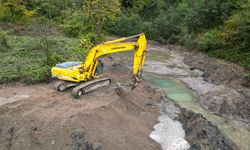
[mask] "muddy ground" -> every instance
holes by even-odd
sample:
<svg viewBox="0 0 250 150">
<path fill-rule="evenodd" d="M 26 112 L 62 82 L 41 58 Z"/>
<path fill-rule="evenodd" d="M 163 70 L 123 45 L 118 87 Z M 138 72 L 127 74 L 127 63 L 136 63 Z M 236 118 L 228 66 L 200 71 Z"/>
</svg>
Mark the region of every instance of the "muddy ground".
<svg viewBox="0 0 250 150">
<path fill-rule="evenodd" d="M 198 69 L 203 71 L 202 77 L 204 81 L 214 84 L 218 87 L 217 90 L 204 92 L 205 93 L 199 93 L 199 103 L 205 108 L 209 111 L 226 118 L 227 119 L 237 121 L 243 124 L 250 130 L 250 96 L 249 81 L 244 78 L 246 71 L 241 67 L 235 64 L 212 58 L 200 53 L 195 53 L 191 54 L 187 52 L 185 56 L 184 62 L 192 68 L 190 69 Z"/>
<path fill-rule="evenodd" d="M 199 52 L 190 51 L 180 46 L 172 45 L 164 45 L 158 44 L 153 43 L 148 45 L 154 51 L 158 50 L 168 55 L 171 59 L 165 62 L 153 61 L 149 62 L 145 67 L 147 71 L 151 71 L 155 73 L 162 74 L 180 79 L 181 80 L 186 83 L 188 87 L 192 89 L 198 96 L 198 103 L 202 106 L 208 111 L 215 114 L 230 120 L 235 121 L 241 124 L 246 127 L 250 130 L 250 96 L 249 81 L 244 78 L 247 73 L 245 69 L 238 65 L 221 60 L 209 57 Z"/>
<path fill-rule="evenodd" d="M 185 138 L 191 145 L 190 149 L 195 150 L 200 150 L 207 149 L 211 150 L 215 149 L 228 150 L 234 150 L 241 149 L 236 145 L 238 144 L 234 143 L 226 137 L 225 136 L 222 131 L 219 130 L 217 126 L 213 123 L 209 121 L 203 116 L 200 114 L 195 113 L 189 110 L 187 110 L 183 108 L 181 108 L 181 115 L 179 115 L 176 119 L 180 121 L 182 123 L 186 133 L 186 137 Z"/>
<path fill-rule="evenodd" d="M 208 57 L 203 54 L 189 51 L 179 46 L 171 45 L 165 45 L 150 43 L 148 46 L 151 52 L 158 51 L 162 53 L 161 56 L 168 55 L 163 60 L 162 57 L 147 61 L 144 70 L 162 75 L 163 76 L 172 77 L 184 82 L 184 84 L 194 92 L 196 96 L 196 103 L 206 109 L 209 114 L 214 114 L 222 117 L 221 120 L 225 120 L 236 129 L 239 128 L 241 131 L 241 127 L 247 127 L 249 131 L 249 96 L 250 90 L 246 86 L 246 82 L 244 78 L 245 71 L 242 67 L 226 62 Z M 209 119 L 209 120 L 202 115 L 185 109 L 178 106 L 180 109 L 180 114 L 175 119 L 181 122 L 186 132 L 186 136 L 185 138 L 190 144 L 190 149 L 249 149 L 248 142 L 241 143 L 239 139 L 244 140 L 245 138 L 233 137 L 226 133 L 227 137 L 224 134 L 225 131 L 221 131 L 221 123 L 220 125 L 220 130 L 215 123 Z M 241 136 L 246 138 L 246 142 L 249 140 L 247 136 L 248 132 L 247 130 L 245 134 Z M 234 140 L 230 142 L 229 138 Z"/>
<path fill-rule="evenodd" d="M 160 149 L 160 146 L 148 137 L 157 121 L 159 114 L 159 110 L 158 106 L 160 95 L 155 92 L 146 82 L 141 83 L 134 91 L 125 94 L 121 92 L 117 96 L 115 89 L 117 86 L 116 81 L 123 82 L 129 79 L 129 70 L 121 65 L 115 64 L 110 64 L 108 70 L 113 73 L 108 75 L 113 77 L 112 85 L 98 90 L 85 95 L 79 99 L 74 99 L 71 94 L 70 90 L 66 92 L 60 93 L 53 89 L 54 82 L 47 84 L 28 85 L 18 84 L 1 85 L 0 93 L 1 97 L 0 101 L 0 150 L 12 150 L 23 149 L 27 150 L 42 149 L 46 150 L 51 149 L 71 149 L 80 150 L 103 149 L 109 150 L 128 149 Z M 11 102 L 8 104 L 3 104 L 7 102 Z"/>
</svg>

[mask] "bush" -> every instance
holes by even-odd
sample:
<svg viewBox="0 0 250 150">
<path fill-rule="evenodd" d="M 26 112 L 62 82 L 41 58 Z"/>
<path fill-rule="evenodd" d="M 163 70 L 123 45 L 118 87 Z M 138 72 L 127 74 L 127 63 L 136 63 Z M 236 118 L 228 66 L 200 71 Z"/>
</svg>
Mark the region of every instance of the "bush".
<svg viewBox="0 0 250 150">
<path fill-rule="evenodd" d="M 225 29 L 227 32 L 227 41 L 231 46 L 232 47 L 238 46 L 241 51 L 244 52 L 250 52 L 250 25 L 249 27 L 250 21 L 250 1 L 247 2 L 247 3 L 243 5 L 241 10 L 238 12 L 233 14 L 225 23 Z"/>
<path fill-rule="evenodd" d="M 250 43 L 249 45 L 250 37 L 250 25 L 249 27 L 250 21 L 250 1 L 247 1 L 247 3 L 244 3 L 239 11 L 230 16 L 228 20 L 226 21 L 223 29 L 224 31 L 222 34 L 216 31 L 210 31 L 201 38 L 200 42 L 199 49 L 205 51 L 209 51 L 209 55 L 212 56 L 224 59 L 232 62 L 237 63 L 249 69 L 250 69 Z M 215 51 L 210 51 L 212 50 L 217 50 Z"/>
<path fill-rule="evenodd" d="M 26 9 L 28 8 L 25 6 L 23 1 L 19 0 L 12 0 L 6 1 L 0 0 L 0 20 L 6 22 L 18 22 L 16 21 L 24 22 L 29 18 L 34 16 L 35 14 L 35 10 Z"/>
<path fill-rule="evenodd" d="M 199 0 L 193 1 L 187 0 L 183 0 L 173 12 L 175 14 L 177 9 L 178 11 L 180 16 L 183 16 L 183 21 L 187 27 L 189 33 L 197 33 L 205 31 L 218 26 L 219 25 L 223 24 L 223 22 L 231 13 L 237 6 L 236 1 L 232 0 L 226 0 L 228 1 L 222 0 Z"/>
<path fill-rule="evenodd" d="M 27 83 L 31 83 L 43 81 L 49 78 L 50 68 L 59 62 L 70 61 L 77 61 L 82 60 L 84 53 L 80 53 L 77 49 L 77 45 L 80 39 L 71 38 L 67 38 L 62 36 L 56 35 L 47 35 L 43 37 L 39 36 L 27 36 L 29 35 L 22 36 L 6 35 L 6 40 L 10 47 L 11 48 L 6 50 L 0 53 L 1 60 L 0 67 L 0 83 L 12 81 L 21 81 Z M 81 51 L 84 52 L 84 50 Z"/>
<path fill-rule="evenodd" d="M 198 39 L 197 45 L 198 50 L 205 52 L 208 52 L 213 50 L 217 50 L 221 48 L 225 45 L 224 37 L 222 35 L 220 31 L 216 30 L 209 30 L 209 31 L 205 33 L 200 37 Z"/>
<path fill-rule="evenodd" d="M 0 83 L 8 82 L 12 81 L 16 81 L 20 79 L 19 71 L 18 70 L 16 66 L 12 66 L 11 68 L 11 66 L 7 67 L 1 66 L 0 75 Z"/>
<path fill-rule="evenodd" d="M 7 42 L 6 37 L 6 32 L 0 31 L 0 51 L 5 51 L 5 50 L 10 48 Z"/>
<path fill-rule="evenodd" d="M 79 11 L 71 12 L 70 11 L 66 12 L 65 17 L 64 19 L 63 17 L 63 22 L 60 26 L 63 30 L 65 34 L 66 35 L 70 37 L 77 37 L 82 34 L 87 33 L 90 31 L 92 31 L 93 26 L 89 26 L 86 16 L 84 16 L 84 14 L 80 9 Z"/>
<path fill-rule="evenodd" d="M 250 53 L 246 53 L 245 55 L 244 53 L 245 59 L 243 61 L 243 66 L 247 68 L 249 71 L 250 69 Z"/>
<path fill-rule="evenodd" d="M 246 78 L 250 84 L 250 75 L 249 71 L 246 75 Z"/>
<path fill-rule="evenodd" d="M 163 43 L 167 43 L 171 44 L 174 43 L 178 43 L 180 40 L 180 35 L 182 31 L 182 25 L 181 21 L 182 19 L 178 12 L 173 9 L 170 8 L 168 11 L 163 11 L 154 21 L 154 26 L 153 28 L 157 29 L 155 33 L 154 32 L 157 41 L 159 41 Z"/>
<path fill-rule="evenodd" d="M 49 78 L 50 74 L 50 71 L 51 67 L 46 65 L 37 64 L 33 64 L 21 70 L 20 75 L 20 80 L 27 83 L 31 83 L 43 81 Z"/>
<path fill-rule="evenodd" d="M 147 33 L 152 26 L 152 24 L 143 20 L 142 19 L 138 14 L 130 13 L 125 13 L 123 14 L 117 18 L 117 20 L 114 25 L 110 25 L 107 27 L 106 28 L 108 31 L 114 34 L 125 36 L 135 35 L 136 34 L 144 32 Z"/>
<path fill-rule="evenodd" d="M 80 55 L 81 54 L 80 58 L 79 56 L 80 60 L 83 60 L 88 51 L 96 44 L 100 42 L 101 41 L 103 41 L 104 37 L 105 36 L 100 36 L 99 38 L 96 34 L 96 33 L 91 32 L 85 35 L 83 35 L 80 37 L 79 44 L 77 45 L 77 49 Z"/>
<path fill-rule="evenodd" d="M 44 0 L 42 1 L 33 2 L 33 4 L 36 10 L 38 15 L 40 16 L 44 16 L 46 18 L 51 19 L 55 19 L 55 18 L 60 16 L 61 15 L 62 7 L 63 6 L 61 6 L 63 2 L 55 0 L 52 1 Z"/>
</svg>

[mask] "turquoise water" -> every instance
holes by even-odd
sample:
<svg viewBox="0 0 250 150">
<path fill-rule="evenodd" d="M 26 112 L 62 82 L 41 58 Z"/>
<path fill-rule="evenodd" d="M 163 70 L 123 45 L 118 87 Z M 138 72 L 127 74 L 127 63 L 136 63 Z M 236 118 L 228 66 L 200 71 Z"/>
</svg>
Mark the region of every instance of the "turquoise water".
<svg viewBox="0 0 250 150">
<path fill-rule="evenodd" d="M 223 133 L 229 138 L 236 143 L 243 150 L 249 150 L 250 148 L 250 132 L 246 129 L 243 127 L 239 127 L 235 128 L 231 123 L 227 121 L 223 118 L 215 115 L 209 112 L 199 105 L 197 101 L 197 97 L 195 93 L 192 90 L 185 86 L 185 84 L 181 81 L 171 77 L 167 77 L 164 75 L 160 75 L 152 73 L 145 73 L 144 71 L 144 79 L 145 79 L 151 83 L 153 87 L 161 88 L 166 98 L 170 99 L 176 102 L 182 107 L 186 108 L 195 112 L 200 113 L 210 121 L 216 124 Z"/>
</svg>

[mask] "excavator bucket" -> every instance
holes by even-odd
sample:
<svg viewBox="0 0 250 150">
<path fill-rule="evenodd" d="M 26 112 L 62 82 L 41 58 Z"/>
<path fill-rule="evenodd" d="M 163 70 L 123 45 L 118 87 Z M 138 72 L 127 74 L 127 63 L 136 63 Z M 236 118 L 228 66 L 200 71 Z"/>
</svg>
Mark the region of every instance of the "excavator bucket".
<svg viewBox="0 0 250 150">
<path fill-rule="evenodd" d="M 132 78 L 133 79 L 128 82 L 129 83 L 121 84 L 118 82 L 117 81 L 118 86 L 115 90 L 118 95 L 121 96 L 125 93 L 129 92 L 133 90 L 137 87 L 139 83 L 142 79 L 137 76 L 133 76 Z"/>
</svg>

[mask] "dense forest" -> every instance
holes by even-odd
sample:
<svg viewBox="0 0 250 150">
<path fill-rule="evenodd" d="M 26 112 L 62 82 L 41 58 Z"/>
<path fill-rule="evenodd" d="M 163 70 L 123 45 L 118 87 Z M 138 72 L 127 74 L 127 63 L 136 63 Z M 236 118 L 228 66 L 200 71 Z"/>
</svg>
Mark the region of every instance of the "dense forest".
<svg viewBox="0 0 250 150">
<path fill-rule="evenodd" d="M 0 7 L 0 50 L 1 59 L 0 82 L 13 81 L 35 82 L 44 80 L 49 77 L 49 69 L 58 62 L 83 59 L 86 50 L 95 44 L 103 40 L 105 36 L 122 36 L 133 35 L 142 32 L 146 33 L 148 39 L 154 40 L 166 44 L 174 44 L 181 45 L 189 49 L 203 52 L 208 54 L 209 56 L 227 60 L 243 66 L 249 70 L 250 68 L 250 0 L 107 0 L 5 0 L 1 0 Z M 250 78 L 250 74 L 245 76 Z"/>
</svg>

